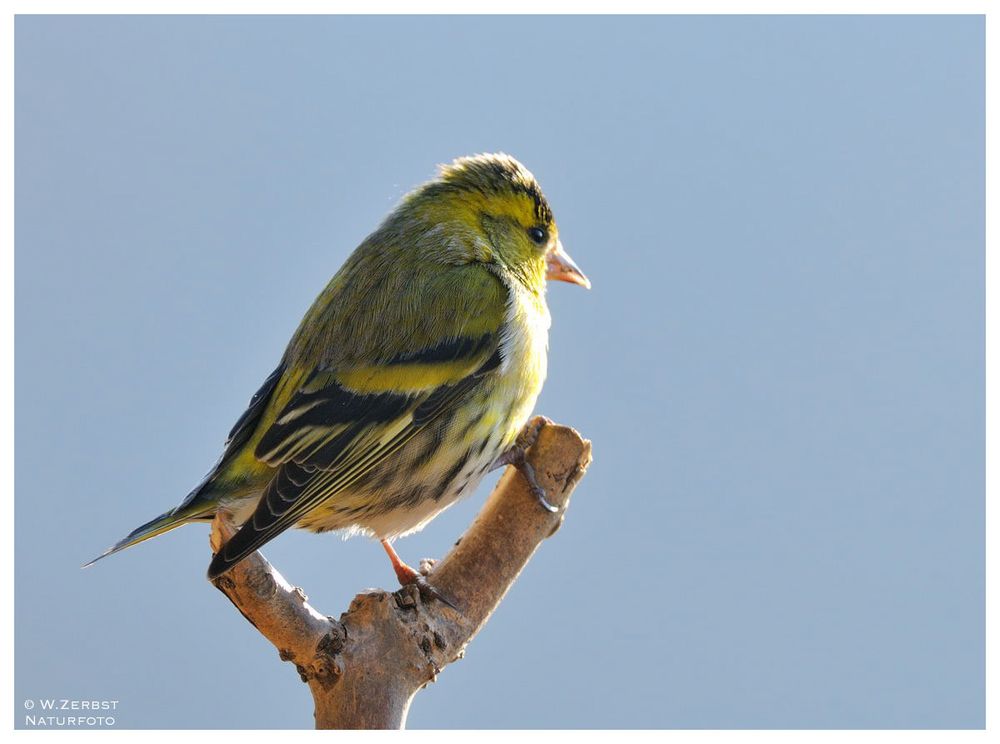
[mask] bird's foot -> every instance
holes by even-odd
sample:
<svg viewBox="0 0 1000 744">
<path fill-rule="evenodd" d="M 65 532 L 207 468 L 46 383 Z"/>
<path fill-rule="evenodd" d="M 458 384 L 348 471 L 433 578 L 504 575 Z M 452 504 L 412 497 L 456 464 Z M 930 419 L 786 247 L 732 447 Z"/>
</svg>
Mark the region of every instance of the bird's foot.
<svg viewBox="0 0 1000 744">
<path fill-rule="evenodd" d="M 548 425 L 553 424 L 553 421 L 544 415 L 538 415 L 533 417 L 522 429 L 517 438 L 515 445 L 520 447 L 525 451 L 535 444 L 540 433 L 543 428 Z"/>
<path fill-rule="evenodd" d="M 457 606 L 433 586 L 428 580 L 426 575 L 414 569 L 400 559 L 398 555 L 387 540 L 381 540 L 383 547 L 389 556 L 394 571 L 401 586 L 415 586 L 418 590 L 423 601 L 428 601 L 432 599 L 439 601 L 457 611 Z"/>
<path fill-rule="evenodd" d="M 415 586 L 418 590 L 423 601 L 427 602 L 433 599 L 441 602 L 454 610 L 458 611 L 457 606 L 446 597 L 429 582 L 426 576 L 404 563 L 403 562 L 399 568 L 394 567 L 401 586 Z"/>
<path fill-rule="evenodd" d="M 553 421 L 544 416 L 536 416 L 531 419 L 518 436 L 513 446 L 499 457 L 494 464 L 492 469 L 508 465 L 512 465 L 520 472 L 527 482 L 529 489 L 541 506 L 549 512 L 555 513 L 560 510 L 548 501 L 546 491 L 538 482 L 533 466 L 527 461 L 526 454 L 528 449 L 536 442 L 541 430 Z"/>
</svg>

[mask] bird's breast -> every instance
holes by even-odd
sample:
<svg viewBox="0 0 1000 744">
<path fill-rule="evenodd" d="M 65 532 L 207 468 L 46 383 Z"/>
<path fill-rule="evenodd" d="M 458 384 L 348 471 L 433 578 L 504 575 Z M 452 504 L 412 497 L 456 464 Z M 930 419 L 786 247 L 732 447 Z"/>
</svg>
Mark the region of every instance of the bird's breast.
<svg viewBox="0 0 1000 744">
<path fill-rule="evenodd" d="M 503 361 L 501 368 L 501 376 L 507 384 L 512 386 L 515 396 L 530 397 L 532 406 L 544 382 L 547 370 L 547 356 L 548 334 L 551 318 L 543 297 L 535 295 L 522 288 L 515 286 L 510 288 L 510 292 L 504 326 L 501 332 L 501 354 Z"/>
</svg>

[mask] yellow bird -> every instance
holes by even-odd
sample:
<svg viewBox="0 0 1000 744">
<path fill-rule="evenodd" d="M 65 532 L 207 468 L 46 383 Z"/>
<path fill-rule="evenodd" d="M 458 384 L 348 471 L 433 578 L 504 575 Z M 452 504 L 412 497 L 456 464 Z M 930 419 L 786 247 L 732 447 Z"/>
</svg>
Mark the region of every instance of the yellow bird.
<svg viewBox="0 0 1000 744">
<path fill-rule="evenodd" d="M 361 243 L 307 311 L 276 369 L 265 381 L 231 431 L 219 462 L 179 506 L 143 525 L 101 554 L 101 558 L 187 523 L 211 520 L 222 507 L 242 526 L 212 559 L 208 576 L 215 579 L 275 536 L 293 526 L 317 532 L 344 530 L 380 538 L 401 583 L 414 583 L 441 599 L 418 573 L 401 561 L 391 546 L 392 539 L 416 531 L 475 487 L 487 472 L 505 464 L 518 465 L 542 505 L 550 509 L 528 466 L 518 436 L 527 423 L 545 378 L 550 317 L 545 298 L 546 278 L 591 286 L 563 248 L 552 212 L 534 176 L 515 159 L 502 153 L 461 158 L 440 168 L 439 177 L 410 192 L 378 228 Z"/>
</svg>

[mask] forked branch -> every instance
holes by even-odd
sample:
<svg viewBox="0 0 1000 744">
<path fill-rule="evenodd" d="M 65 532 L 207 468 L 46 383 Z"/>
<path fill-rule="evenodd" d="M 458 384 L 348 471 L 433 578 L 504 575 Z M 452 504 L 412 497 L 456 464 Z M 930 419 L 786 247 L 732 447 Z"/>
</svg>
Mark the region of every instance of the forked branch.
<svg viewBox="0 0 1000 744">
<path fill-rule="evenodd" d="M 403 728 L 412 698 L 448 664 L 460 658 L 471 639 L 481 629 L 541 542 L 560 528 L 573 490 L 591 461 L 591 445 L 572 428 L 551 424 L 544 426 L 527 456 L 550 503 L 559 508 L 557 514 L 543 510 L 518 471 L 509 467 L 471 526 L 444 559 L 426 568 L 432 585 L 457 605 L 459 612 L 437 601 L 424 602 L 414 586 L 395 591 L 369 590 L 357 595 L 339 621 L 316 611 L 301 590 L 291 585 L 257 552 L 213 582 L 278 650 L 281 659 L 293 662 L 314 696 L 316 728 Z M 211 543 L 213 552 L 234 533 L 233 525 L 223 513 L 213 521 Z"/>
</svg>

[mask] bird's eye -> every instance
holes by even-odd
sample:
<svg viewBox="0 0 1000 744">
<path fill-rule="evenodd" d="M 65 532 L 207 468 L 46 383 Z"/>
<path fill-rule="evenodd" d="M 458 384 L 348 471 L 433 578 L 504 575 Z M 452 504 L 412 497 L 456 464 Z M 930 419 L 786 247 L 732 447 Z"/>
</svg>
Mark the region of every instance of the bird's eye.
<svg viewBox="0 0 1000 744">
<path fill-rule="evenodd" d="M 545 229 L 537 227 L 532 227 L 527 230 L 529 236 L 533 242 L 539 245 L 542 245 L 546 243 L 548 239 L 548 235 Z"/>
</svg>

